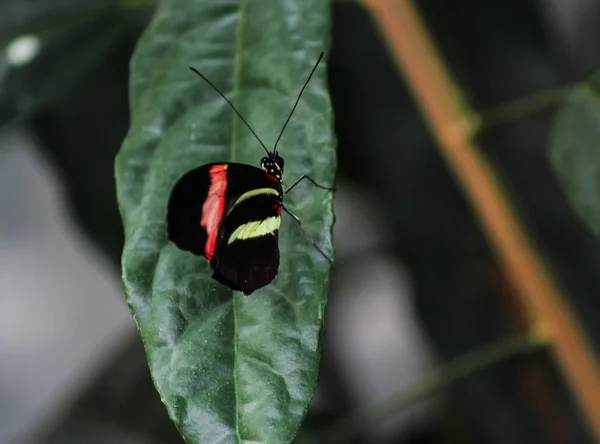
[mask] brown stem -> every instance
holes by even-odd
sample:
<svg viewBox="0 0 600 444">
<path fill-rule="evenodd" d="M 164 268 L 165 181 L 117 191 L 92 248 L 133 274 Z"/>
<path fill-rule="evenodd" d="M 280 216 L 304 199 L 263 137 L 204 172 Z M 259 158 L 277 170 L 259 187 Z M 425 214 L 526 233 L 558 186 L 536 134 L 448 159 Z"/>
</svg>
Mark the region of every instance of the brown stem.
<svg viewBox="0 0 600 444">
<path fill-rule="evenodd" d="M 555 358 L 567 381 L 595 440 L 600 443 L 600 370 L 589 342 L 570 306 L 563 299 L 553 278 L 542 258 L 537 254 L 500 181 L 482 151 L 472 140 L 474 125 L 477 119 L 463 98 L 460 90 L 451 77 L 418 14 L 411 0 L 364 0 L 376 20 L 403 75 L 437 142 L 438 147 L 458 183 L 462 188 L 485 234 L 529 310 L 535 331 L 550 342 Z"/>
</svg>

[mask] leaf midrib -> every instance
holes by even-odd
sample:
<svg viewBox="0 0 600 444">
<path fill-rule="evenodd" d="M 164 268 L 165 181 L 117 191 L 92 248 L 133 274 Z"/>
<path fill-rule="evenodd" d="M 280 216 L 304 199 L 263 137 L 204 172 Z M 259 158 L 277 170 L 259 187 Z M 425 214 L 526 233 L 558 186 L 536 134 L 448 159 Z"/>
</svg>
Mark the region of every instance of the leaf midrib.
<svg viewBox="0 0 600 444">
<path fill-rule="evenodd" d="M 234 106 L 238 109 L 238 100 L 239 86 L 241 74 L 241 59 L 243 40 L 243 33 L 245 14 L 245 9 L 247 4 L 247 0 L 241 0 L 240 5 L 238 26 L 236 40 L 234 68 L 233 101 Z M 239 379 L 238 374 L 239 370 L 238 365 L 238 339 L 237 310 L 236 295 L 232 291 L 232 303 L 233 311 L 234 333 L 233 341 L 234 347 L 234 368 L 233 372 L 235 401 L 235 425 L 236 435 L 239 443 L 243 442 L 240 434 L 239 425 L 239 396 L 238 389 Z M 231 161 L 235 162 L 237 146 L 237 131 L 239 123 L 236 113 L 232 112 L 231 150 L 230 157 Z"/>
</svg>

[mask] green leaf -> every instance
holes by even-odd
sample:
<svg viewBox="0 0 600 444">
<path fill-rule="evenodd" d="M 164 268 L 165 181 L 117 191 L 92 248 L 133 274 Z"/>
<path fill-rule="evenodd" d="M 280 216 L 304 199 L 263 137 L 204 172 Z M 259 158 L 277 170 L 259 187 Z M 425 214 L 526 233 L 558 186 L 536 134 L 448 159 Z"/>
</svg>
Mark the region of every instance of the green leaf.
<svg viewBox="0 0 600 444">
<path fill-rule="evenodd" d="M 569 200 L 577 213 L 596 235 L 600 235 L 600 158 L 599 154 L 600 150 L 600 72 L 596 72 L 586 83 L 574 89 L 558 112 L 551 136 L 550 153 L 550 159 Z"/>
<path fill-rule="evenodd" d="M 118 198 L 125 229 L 122 270 L 127 299 L 144 342 L 151 373 L 166 408 L 187 442 L 258 442 L 283 443 L 292 441 L 307 410 L 317 381 L 321 336 L 330 269 L 328 262 L 314 250 L 294 221 L 285 217 L 280 232 L 281 267 L 273 283 L 248 297 L 228 290 L 211 279 L 207 260 L 182 251 L 166 241 L 165 216 L 170 189 L 187 170 L 212 161 L 232 161 L 257 165 L 265 152 L 223 100 L 187 67 L 194 66 L 214 82 L 235 104 L 267 146 L 272 146 L 301 88 L 320 52 L 327 50 L 330 21 L 328 3 L 321 0 L 291 0 L 268 3 L 262 0 L 225 1 L 168 0 L 161 3 L 149 28 L 139 42 L 131 64 L 130 101 L 132 120 L 130 131 L 115 162 Z M 287 183 L 306 173 L 325 185 L 334 182 L 335 158 L 331 105 L 326 87 L 326 70 L 323 62 L 308 86 L 278 147 L 285 161 Z M 286 197 L 286 205 L 300 217 L 310 233 L 328 255 L 333 255 L 331 231 L 334 219 L 331 194 L 304 183 Z"/>
</svg>

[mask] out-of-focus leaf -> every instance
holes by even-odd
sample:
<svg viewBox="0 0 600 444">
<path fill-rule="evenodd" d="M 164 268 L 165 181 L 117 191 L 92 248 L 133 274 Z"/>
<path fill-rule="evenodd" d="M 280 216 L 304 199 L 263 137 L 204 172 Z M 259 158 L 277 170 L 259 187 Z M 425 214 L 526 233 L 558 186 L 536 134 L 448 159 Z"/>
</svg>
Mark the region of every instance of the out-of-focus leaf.
<svg viewBox="0 0 600 444">
<path fill-rule="evenodd" d="M 0 14 L 0 41 L 3 45 L 6 41 L 24 33 L 34 33 L 60 26 L 71 21 L 81 21 L 82 16 L 95 17 L 110 10 L 118 10 L 120 0 L 2 0 L 2 14 Z"/>
<path fill-rule="evenodd" d="M 82 76 L 81 80 L 62 92 L 59 100 L 35 113 L 30 120 L 32 129 L 40 142 L 40 148 L 56 169 L 62 183 L 69 208 L 79 225 L 117 267 L 123 244 L 123 233 L 115 197 L 114 172 L 114 159 L 125 136 L 129 125 L 127 90 L 129 73 L 128 66 L 134 46 L 144 28 L 129 26 L 117 45 L 107 49 L 103 60 L 97 59 Z"/>
<path fill-rule="evenodd" d="M 80 81 L 93 65 L 105 57 L 109 49 L 122 36 L 130 23 L 125 15 L 113 12 L 100 11 L 95 14 L 76 15 L 71 18 L 37 33 L 27 35 L 8 43 L 0 52 L 0 125 L 18 117 L 27 116 L 41 108 L 57 101 Z M 31 60 L 18 60 L 22 51 L 32 51 Z M 16 48 L 20 44 L 22 48 Z"/>
<path fill-rule="evenodd" d="M 597 72 L 585 83 L 576 88 L 570 95 L 559 111 L 552 131 L 550 149 L 550 159 L 566 193 L 568 199 L 573 206 L 576 212 L 596 235 L 600 235 L 600 72 Z"/>
<path fill-rule="evenodd" d="M 308 408 L 317 379 L 322 325 L 330 268 L 326 260 L 313 249 L 291 219 L 285 217 L 280 231 L 281 271 L 272 284 L 245 298 L 212 281 L 207 260 L 179 250 L 167 242 L 165 220 L 169 192 L 179 177 L 190 169 L 211 161 L 234 161 L 257 165 L 264 151 L 227 105 L 210 87 L 188 70 L 189 65 L 199 69 L 230 97 L 267 145 L 272 145 L 301 87 L 321 51 L 326 50 L 329 28 L 329 4 L 321 0 L 268 2 L 261 0 L 208 2 L 192 0 L 163 1 L 133 56 L 130 84 L 131 128 L 116 161 L 116 181 L 126 240 L 122 259 L 123 277 L 127 299 L 144 341 L 152 376 L 172 419 L 188 442 L 291 442 Z M 291 180 L 309 173 L 320 183 L 331 184 L 334 178 L 335 156 L 330 102 L 325 83 L 325 67 L 323 63 L 309 84 L 279 147 L 286 160 L 286 177 Z M 285 198 L 288 206 L 297 213 L 327 254 L 333 254 L 331 231 L 333 223 L 332 196 L 305 183 Z"/>
</svg>

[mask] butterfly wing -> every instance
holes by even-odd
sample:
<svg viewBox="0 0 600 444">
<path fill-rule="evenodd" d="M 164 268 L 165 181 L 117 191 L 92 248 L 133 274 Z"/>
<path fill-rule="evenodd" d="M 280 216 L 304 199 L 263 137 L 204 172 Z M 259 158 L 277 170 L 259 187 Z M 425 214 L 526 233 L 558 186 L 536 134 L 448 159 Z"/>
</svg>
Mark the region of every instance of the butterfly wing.
<svg viewBox="0 0 600 444">
<path fill-rule="evenodd" d="M 179 248 L 197 255 L 203 255 L 210 261 L 215 279 L 231 288 L 248 294 L 272 281 L 277 274 L 279 262 L 277 238 L 280 216 L 279 200 L 281 196 L 279 182 L 260 169 L 249 165 L 233 163 L 216 163 L 201 166 L 185 174 L 174 187 L 169 200 L 167 216 L 168 238 Z M 265 238 L 261 233 L 270 234 Z"/>
<path fill-rule="evenodd" d="M 219 238 L 211 264 L 214 271 L 214 278 L 220 282 L 247 295 L 262 287 L 267 285 L 278 275 L 279 261 L 278 235 L 281 219 L 279 198 L 277 194 L 269 192 L 264 188 L 261 193 L 255 194 L 246 199 L 240 198 L 229 210 L 223 221 Z"/>
<path fill-rule="evenodd" d="M 204 255 L 207 238 L 206 229 L 199 224 L 202 218 L 202 209 L 208 195 L 211 179 L 210 171 L 214 164 L 207 164 L 190 171 L 180 178 L 172 190 L 169 199 L 167 213 L 167 229 L 168 239 L 180 249 L 191 252 L 196 255 Z"/>
</svg>

